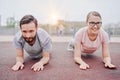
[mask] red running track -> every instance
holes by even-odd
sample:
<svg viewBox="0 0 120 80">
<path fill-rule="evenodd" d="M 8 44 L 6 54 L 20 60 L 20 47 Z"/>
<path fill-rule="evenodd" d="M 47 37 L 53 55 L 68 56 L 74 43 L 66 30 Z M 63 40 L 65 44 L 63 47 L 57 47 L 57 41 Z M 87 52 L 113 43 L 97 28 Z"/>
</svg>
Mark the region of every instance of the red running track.
<svg viewBox="0 0 120 80">
<path fill-rule="evenodd" d="M 15 63 L 15 50 L 13 47 L 11 42 L 0 42 L 0 76 L 0 80 L 120 80 L 120 43 L 111 43 L 110 46 L 110 50 L 111 54 L 112 62 L 113 63 L 117 66 L 117 69 L 113 70 L 104 68 L 104 66 L 102 62 L 101 54 L 100 53 L 100 49 L 92 55 L 85 55 L 81 57 L 89 64 L 91 68 L 86 70 L 81 70 L 79 69 L 79 65 L 74 62 L 73 59 L 73 54 L 72 52 L 68 52 L 66 48 L 67 47 L 67 43 L 53 43 L 53 51 L 51 54 L 51 59 L 49 63 L 49 64 L 46 65 L 44 70 L 39 72 L 35 72 L 30 69 L 33 64 L 39 60 L 31 60 L 28 55 L 25 55 L 25 67 L 23 70 L 17 71 L 16 72 L 11 70 L 11 68 Z"/>
</svg>

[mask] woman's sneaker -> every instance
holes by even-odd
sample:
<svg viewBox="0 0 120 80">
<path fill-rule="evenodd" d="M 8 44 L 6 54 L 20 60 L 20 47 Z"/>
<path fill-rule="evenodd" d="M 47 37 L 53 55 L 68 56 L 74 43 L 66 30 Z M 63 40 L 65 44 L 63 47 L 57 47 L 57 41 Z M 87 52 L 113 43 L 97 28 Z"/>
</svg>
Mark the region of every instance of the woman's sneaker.
<svg viewBox="0 0 120 80">
<path fill-rule="evenodd" d="M 71 44 L 69 44 L 67 48 L 68 51 L 73 51 L 74 50 L 74 46 Z"/>
</svg>

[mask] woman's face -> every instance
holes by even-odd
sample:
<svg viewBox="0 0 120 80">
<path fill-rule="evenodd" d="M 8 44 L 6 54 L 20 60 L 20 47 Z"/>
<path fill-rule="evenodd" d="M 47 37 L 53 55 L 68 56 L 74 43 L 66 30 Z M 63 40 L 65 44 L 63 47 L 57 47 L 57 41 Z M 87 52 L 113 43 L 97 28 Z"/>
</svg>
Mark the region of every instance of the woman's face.
<svg viewBox="0 0 120 80">
<path fill-rule="evenodd" d="M 98 34 L 99 31 L 101 27 L 102 23 L 101 18 L 98 16 L 90 15 L 88 19 L 87 25 L 88 25 L 89 32 L 93 34 Z"/>
</svg>

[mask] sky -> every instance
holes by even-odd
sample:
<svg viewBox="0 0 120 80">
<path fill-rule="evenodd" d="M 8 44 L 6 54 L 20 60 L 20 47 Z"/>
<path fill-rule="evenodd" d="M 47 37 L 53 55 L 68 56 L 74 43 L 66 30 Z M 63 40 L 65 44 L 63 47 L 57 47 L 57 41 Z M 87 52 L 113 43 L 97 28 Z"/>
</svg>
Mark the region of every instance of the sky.
<svg viewBox="0 0 120 80">
<path fill-rule="evenodd" d="M 54 24 L 59 19 L 65 20 L 68 21 L 85 21 L 86 19 L 87 14 L 91 11 L 97 11 L 101 14 L 102 18 L 103 24 L 113 23 L 117 23 L 120 22 L 120 9 L 119 11 L 120 4 L 120 0 L 0 0 L 0 7 L 1 23 L 3 26 L 6 22 L 6 19 L 9 17 L 15 17 L 15 20 L 19 21 L 24 15 L 29 14 L 30 14 L 36 17 L 39 23 L 45 24 L 48 23 Z"/>
</svg>

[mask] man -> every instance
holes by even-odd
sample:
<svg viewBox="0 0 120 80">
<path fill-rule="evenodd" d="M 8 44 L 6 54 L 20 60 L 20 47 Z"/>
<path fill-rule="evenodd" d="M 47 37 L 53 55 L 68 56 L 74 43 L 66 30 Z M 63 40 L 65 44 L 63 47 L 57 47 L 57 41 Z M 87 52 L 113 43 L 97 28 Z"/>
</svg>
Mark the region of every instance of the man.
<svg viewBox="0 0 120 80">
<path fill-rule="evenodd" d="M 50 52 L 52 48 L 52 43 L 50 37 L 47 32 L 42 29 L 38 29 L 38 24 L 36 19 L 31 15 L 25 15 L 20 21 L 20 31 L 17 33 L 16 34 L 14 38 L 13 43 L 16 48 L 16 54 L 17 52 L 16 59 L 16 63 L 12 68 L 12 70 L 16 71 L 20 69 L 23 69 L 24 65 L 24 50 L 29 54 L 31 58 L 40 58 L 40 61 L 37 62 L 30 68 L 34 71 L 39 71 L 44 69 L 44 65 L 48 63 L 50 58 Z"/>
</svg>

